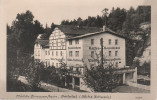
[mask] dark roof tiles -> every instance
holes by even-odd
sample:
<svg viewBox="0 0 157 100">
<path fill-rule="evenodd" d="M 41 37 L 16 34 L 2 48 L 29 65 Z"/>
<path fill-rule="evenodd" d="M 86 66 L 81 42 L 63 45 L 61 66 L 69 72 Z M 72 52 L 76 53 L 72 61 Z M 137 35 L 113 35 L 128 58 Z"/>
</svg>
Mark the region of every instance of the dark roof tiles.
<svg viewBox="0 0 157 100">
<path fill-rule="evenodd" d="M 96 27 L 86 27 L 84 26 L 80 27 L 69 25 L 58 25 L 57 27 L 64 33 L 67 35 L 81 35 L 89 33 L 92 33 L 96 32 L 101 31 L 101 29 Z"/>
<path fill-rule="evenodd" d="M 45 46 L 49 44 L 49 40 L 46 40 L 38 39 L 34 42 L 40 44 L 41 46 Z"/>
</svg>

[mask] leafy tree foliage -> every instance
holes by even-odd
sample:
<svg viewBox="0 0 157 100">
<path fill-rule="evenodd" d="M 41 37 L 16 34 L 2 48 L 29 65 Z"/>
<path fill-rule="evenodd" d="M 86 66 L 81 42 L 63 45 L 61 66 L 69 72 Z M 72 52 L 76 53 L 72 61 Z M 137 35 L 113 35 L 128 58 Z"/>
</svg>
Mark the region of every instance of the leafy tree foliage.
<svg viewBox="0 0 157 100">
<path fill-rule="evenodd" d="M 86 85 L 91 88 L 96 92 L 112 92 L 112 89 L 119 85 L 121 82 L 122 81 L 120 75 L 116 74 L 115 71 L 116 69 L 111 65 L 110 64 L 107 68 L 106 66 L 105 68 L 100 65 L 92 67 L 89 69 L 90 68 L 86 68 L 85 72 L 84 79 Z"/>
<path fill-rule="evenodd" d="M 123 24 L 123 28 L 122 29 L 123 33 L 128 34 L 132 33 L 131 32 L 139 30 L 140 24 L 146 22 L 151 22 L 151 7 L 149 6 L 139 6 L 136 10 L 132 7 L 130 7 L 129 11 L 127 13 L 125 21 Z"/>
<path fill-rule="evenodd" d="M 35 39 L 37 38 L 37 35 L 43 33 L 43 28 L 39 21 L 35 20 L 35 21 L 33 20 L 34 18 L 33 14 L 29 10 L 24 13 L 18 14 L 17 15 L 16 19 L 12 22 L 11 30 L 11 34 L 9 33 L 10 31 L 8 26 L 7 34 L 10 34 L 9 38 L 10 37 L 15 37 L 18 42 L 17 44 L 18 46 L 16 47 L 20 49 L 20 52 L 27 52 L 32 53 Z"/>
<path fill-rule="evenodd" d="M 13 32 L 12 31 L 11 27 L 7 24 L 7 35 L 9 35 Z"/>
<path fill-rule="evenodd" d="M 137 30 L 138 29 L 140 24 L 144 22 L 151 22 L 151 7 L 149 6 L 140 6 L 136 9 L 135 9 L 132 7 L 131 6 L 129 10 L 117 8 L 115 10 L 114 6 L 109 14 L 109 16 L 106 16 L 107 22 L 107 27 L 108 27 L 113 30 L 119 33 L 129 35 L 133 30 Z M 96 17 L 88 16 L 88 18 L 83 20 L 79 17 L 76 21 L 76 19 L 70 21 L 68 20 L 63 20 L 61 23 L 61 25 L 75 25 L 77 26 L 79 22 L 78 23 L 78 19 L 81 19 L 81 22 L 83 26 L 94 27 L 103 27 L 101 26 L 105 25 L 105 18 L 106 17 L 97 15 Z"/>
<path fill-rule="evenodd" d="M 44 39 L 49 39 L 49 37 L 52 33 L 56 26 L 53 22 L 51 25 L 51 27 L 48 27 L 46 23 L 46 28 L 44 29 L 44 33 L 41 38 Z"/>
<path fill-rule="evenodd" d="M 25 73 L 26 75 L 25 76 L 27 77 L 28 81 L 30 84 L 32 88 L 32 90 L 34 90 L 38 87 L 41 80 L 44 74 L 44 64 L 39 62 L 34 62 L 33 58 L 31 59 L 29 59 L 28 64 L 29 65 L 25 64 L 28 66 L 25 66 Z"/>
</svg>

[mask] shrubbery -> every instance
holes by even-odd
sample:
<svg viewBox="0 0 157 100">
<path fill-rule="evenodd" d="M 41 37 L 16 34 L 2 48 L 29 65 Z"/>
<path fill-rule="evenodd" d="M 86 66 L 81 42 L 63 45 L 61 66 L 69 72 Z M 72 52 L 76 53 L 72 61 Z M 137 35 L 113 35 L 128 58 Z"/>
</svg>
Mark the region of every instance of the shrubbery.
<svg viewBox="0 0 157 100">
<path fill-rule="evenodd" d="M 85 83 L 88 87 L 93 89 L 96 92 L 112 92 L 112 89 L 121 84 L 122 80 L 121 81 L 121 76 L 115 73 L 115 69 L 116 70 L 112 65 L 109 65 L 109 66 L 105 68 L 100 65 L 92 67 L 90 69 L 86 68 L 85 73 L 84 79 Z"/>
<path fill-rule="evenodd" d="M 45 82 L 59 86 L 61 86 L 62 81 L 61 80 L 59 73 L 57 73 L 57 69 L 53 66 L 48 66 L 50 67 L 44 68 L 44 71 L 43 76 L 41 80 Z"/>
</svg>

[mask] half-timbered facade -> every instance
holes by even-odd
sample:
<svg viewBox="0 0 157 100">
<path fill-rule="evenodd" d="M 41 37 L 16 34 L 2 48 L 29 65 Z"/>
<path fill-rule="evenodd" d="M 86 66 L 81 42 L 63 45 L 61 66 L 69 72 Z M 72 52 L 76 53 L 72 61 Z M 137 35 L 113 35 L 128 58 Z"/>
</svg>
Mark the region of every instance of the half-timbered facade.
<svg viewBox="0 0 157 100">
<path fill-rule="evenodd" d="M 67 63 L 66 62 L 66 43 L 65 36 L 66 38 L 65 34 L 60 30 L 61 29 L 55 28 L 51 35 L 50 34 L 49 41 L 50 56 L 50 65 L 52 65 L 56 67 L 57 68 L 60 66 L 61 62 Z"/>
</svg>

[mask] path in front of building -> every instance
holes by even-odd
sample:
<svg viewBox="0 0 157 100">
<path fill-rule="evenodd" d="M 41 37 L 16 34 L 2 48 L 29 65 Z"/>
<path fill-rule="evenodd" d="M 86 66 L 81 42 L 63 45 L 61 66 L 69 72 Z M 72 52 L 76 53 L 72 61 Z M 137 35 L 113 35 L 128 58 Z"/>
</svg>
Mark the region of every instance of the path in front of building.
<svg viewBox="0 0 157 100">
<path fill-rule="evenodd" d="M 47 83 L 41 82 L 41 86 L 40 87 L 51 92 L 77 92 L 72 90 L 71 90 L 59 87 L 58 87 L 54 85 L 49 84 Z"/>
<path fill-rule="evenodd" d="M 118 86 L 118 87 L 112 90 L 112 92 L 117 93 L 115 92 L 122 93 L 150 93 L 150 90 L 141 89 L 136 87 L 128 86 Z"/>
</svg>

